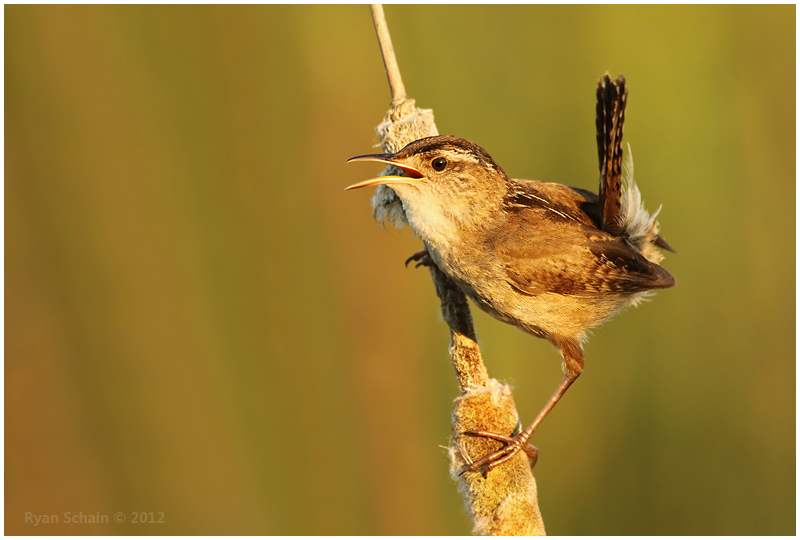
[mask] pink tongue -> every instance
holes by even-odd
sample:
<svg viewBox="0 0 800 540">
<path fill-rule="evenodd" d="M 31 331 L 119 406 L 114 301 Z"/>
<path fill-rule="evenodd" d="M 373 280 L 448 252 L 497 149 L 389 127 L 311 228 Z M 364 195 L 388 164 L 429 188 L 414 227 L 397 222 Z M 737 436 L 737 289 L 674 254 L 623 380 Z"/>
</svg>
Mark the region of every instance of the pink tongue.
<svg viewBox="0 0 800 540">
<path fill-rule="evenodd" d="M 423 178 L 423 175 L 417 171 L 411 168 L 406 167 L 400 164 L 393 163 L 394 166 L 400 169 L 404 172 L 406 177 L 413 178 Z"/>
</svg>

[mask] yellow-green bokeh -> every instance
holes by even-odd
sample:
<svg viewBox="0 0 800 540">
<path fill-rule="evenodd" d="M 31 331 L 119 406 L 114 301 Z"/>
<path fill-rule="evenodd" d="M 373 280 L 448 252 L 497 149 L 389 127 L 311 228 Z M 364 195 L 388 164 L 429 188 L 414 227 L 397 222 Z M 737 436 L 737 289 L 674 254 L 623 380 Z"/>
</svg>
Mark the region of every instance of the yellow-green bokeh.
<svg viewBox="0 0 800 540">
<path fill-rule="evenodd" d="M 465 534 L 470 529 L 444 455 L 455 383 L 447 355 L 448 337 L 427 272 L 403 269 L 402 261 L 420 246 L 408 231 L 384 230 L 372 221 L 368 193 L 341 190 L 378 170 L 344 163 L 347 157 L 370 152 L 390 97 L 367 6 L 104 7 L 5 6 L 5 533 L 15 534 Z M 679 285 L 596 330 L 586 348 L 587 371 L 537 433 L 540 504 L 550 534 L 795 534 L 795 7 L 386 6 L 386 12 L 407 90 L 420 106 L 434 109 L 440 132 L 460 135 L 484 146 L 509 174 L 595 189 L 594 86 L 603 72 L 624 73 L 631 88 L 625 134 L 635 157 L 638 182 L 651 209 L 661 206 L 662 233 L 680 253 L 664 260 Z M 523 422 L 537 412 L 560 379 L 558 356 L 547 344 L 476 313 L 478 335 L 492 376 L 512 382 Z M 125 524 L 65 524 L 63 513 L 128 514 Z M 131 512 L 165 512 L 164 524 L 132 525 Z M 25 512 L 62 516 L 58 525 L 25 524 Z"/>
</svg>

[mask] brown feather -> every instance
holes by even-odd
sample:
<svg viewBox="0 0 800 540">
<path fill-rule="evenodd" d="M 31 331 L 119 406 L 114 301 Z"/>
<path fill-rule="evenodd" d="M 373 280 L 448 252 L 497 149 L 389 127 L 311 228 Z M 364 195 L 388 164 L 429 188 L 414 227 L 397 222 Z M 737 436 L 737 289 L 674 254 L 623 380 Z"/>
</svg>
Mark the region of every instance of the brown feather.
<svg viewBox="0 0 800 540">
<path fill-rule="evenodd" d="M 624 77 L 620 75 L 615 82 L 607 74 L 598 82 L 597 97 L 597 113 L 596 120 L 598 151 L 600 172 L 599 193 L 599 205 L 602 216 L 602 229 L 616 235 L 621 233 L 620 221 L 622 188 L 622 144 L 624 120 L 627 97 L 627 90 Z"/>
<path fill-rule="evenodd" d="M 674 279 L 665 269 L 649 261 L 620 238 L 597 228 L 594 219 L 586 209 L 596 209 L 597 196 L 587 191 L 574 189 L 563 185 L 513 179 L 506 204 L 508 219 L 493 235 L 487 235 L 488 247 L 505 263 L 507 282 L 518 291 L 528 295 L 537 295 L 547 292 L 578 296 L 594 296 L 609 293 L 634 293 L 674 286 Z"/>
</svg>

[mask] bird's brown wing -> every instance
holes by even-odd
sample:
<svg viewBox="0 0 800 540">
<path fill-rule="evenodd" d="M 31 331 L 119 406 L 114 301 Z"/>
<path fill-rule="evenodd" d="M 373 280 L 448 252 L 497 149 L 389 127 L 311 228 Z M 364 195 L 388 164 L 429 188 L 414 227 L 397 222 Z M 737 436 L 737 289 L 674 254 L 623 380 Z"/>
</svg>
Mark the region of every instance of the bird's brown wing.
<svg viewBox="0 0 800 540">
<path fill-rule="evenodd" d="M 491 249 L 505 267 L 507 281 L 520 292 L 533 295 L 551 292 L 568 295 L 589 296 L 611 293 L 631 293 L 674 286 L 674 279 L 665 269 L 647 260 L 622 240 L 598 228 L 595 194 L 560 185 L 516 180 L 516 187 L 506 207 L 507 222 L 493 234 L 487 235 L 487 249 Z"/>
<path fill-rule="evenodd" d="M 627 98 L 627 90 L 624 77 L 620 76 L 613 82 L 607 72 L 598 83 L 597 92 L 596 118 L 597 140 L 600 174 L 599 189 L 599 206 L 602 216 L 602 229 L 616 235 L 620 234 L 621 197 L 622 193 L 621 176 L 623 128 Z"/>
</svg>

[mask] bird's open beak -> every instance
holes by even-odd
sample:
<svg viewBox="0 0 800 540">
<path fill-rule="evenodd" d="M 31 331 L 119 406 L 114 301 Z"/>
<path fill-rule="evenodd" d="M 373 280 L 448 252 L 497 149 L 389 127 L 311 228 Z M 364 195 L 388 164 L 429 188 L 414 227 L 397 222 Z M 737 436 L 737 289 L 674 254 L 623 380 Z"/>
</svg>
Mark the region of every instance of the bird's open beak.
<svg viewBox="0 0 800 540">
<path fill-rule="evenodd" d="M 413 184 L 426 177 L 419 171 L 406 165 L 403 165 L 394 161 L 394 154 L 375 154 L 358 156 L 348 159 L 347 163 L 362 161 L 380 162 L 392 165 L 400 169 L 405 173 L 404 176 L 385 176 L 371 179 L 346 187 L 345 190 L 348 190 L 377 185 L 404 184 Z"/>
</svg>

